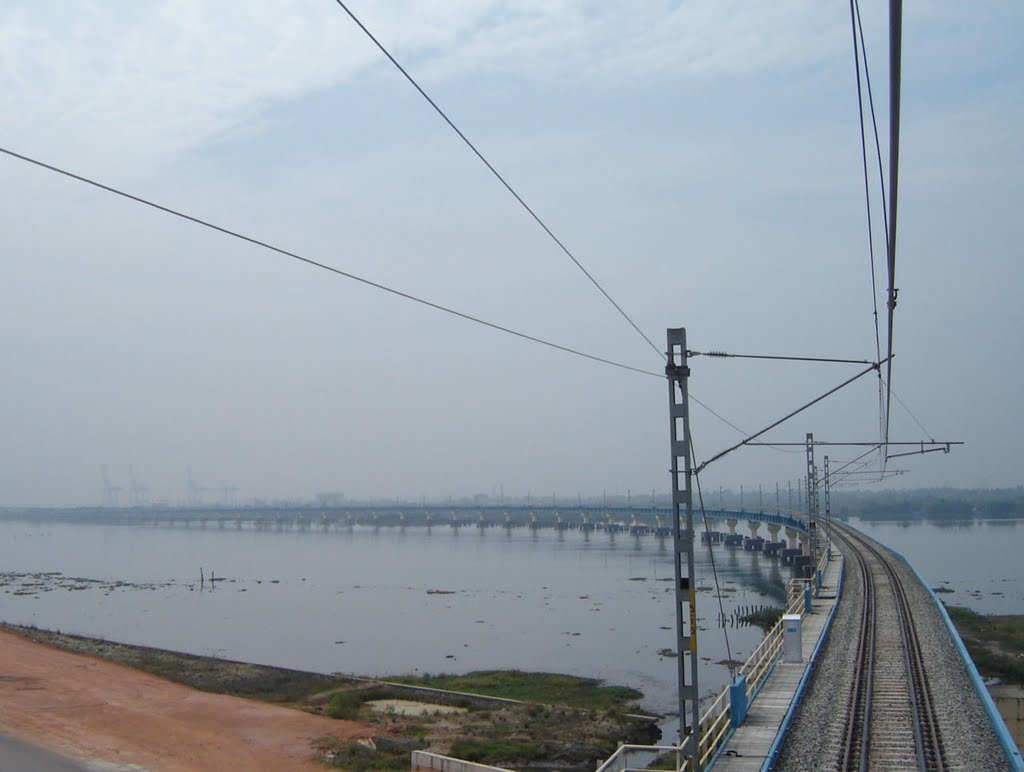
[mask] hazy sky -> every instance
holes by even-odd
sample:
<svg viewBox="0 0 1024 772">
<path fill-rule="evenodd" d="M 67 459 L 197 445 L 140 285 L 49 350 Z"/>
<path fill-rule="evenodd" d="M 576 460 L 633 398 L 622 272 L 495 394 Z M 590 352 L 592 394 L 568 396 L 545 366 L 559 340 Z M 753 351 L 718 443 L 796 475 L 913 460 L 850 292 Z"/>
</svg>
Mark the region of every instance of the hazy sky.
<svg viewBox="0 0 1024 772">
<path fill-rule="evenodd" d="M 343 491 L 355 497 L 436 497 L 504 489 L 507 495 L 643 494 L 668 488 L 667 390 L 663 380 L 596 364 L 473 325 L 80 185 L 7 157 L 0 157 L 0 505 L 99 504 L 102 466 L 125 488 L 129 463 L 153 499 L 176 503 L 186 495 L 186 466 L 204 487 L 238 486 L 238 500 Z M 848 4 L 793 0 L 769 3 L 452 0 L 351 0 L 351 5 L 661 349 L 667 327 L 686 326 L 691 349 L 874 358 L 872 295 Z M 660 370 L 660 359 L 531 220 L 331 0 L 6 0 L 0 8 L 0 144 L 390 286 L 539 337 L 643 368 Z M 908 3 L 905 9 L 902 148 L 893 388 L 934 438 L 967 441 L 963 449 L 890 462 L 909 471 L 890 486 L 1021 484 L 1022 279 L 1024 140 L 1024 9 L 1019 2 Z M 761 427 L 856 372 L 843 364 L 805 366 L 695 359 L 692 393 L 746 431 Z M 872 440 L 878 436 L 878 386 L 869 377 L 771 434 L 775 440 Z M 706 469 L 707 488 L 784 484 L 804 474 L 804 453 L 752 448 Z M 887 87 L 885 3 L 864 2 L 863 11 L 886 153 Z M 693 432 L 698 459 L 740 439 L 738 433 L 694 405 Z M 891 416 L 893 440 L 928 438 L 898 405 Z M 876 241 L 881 312 L 885 256 Z M 833 467 L 855 453 L 834 447 Z"/>
</svg>

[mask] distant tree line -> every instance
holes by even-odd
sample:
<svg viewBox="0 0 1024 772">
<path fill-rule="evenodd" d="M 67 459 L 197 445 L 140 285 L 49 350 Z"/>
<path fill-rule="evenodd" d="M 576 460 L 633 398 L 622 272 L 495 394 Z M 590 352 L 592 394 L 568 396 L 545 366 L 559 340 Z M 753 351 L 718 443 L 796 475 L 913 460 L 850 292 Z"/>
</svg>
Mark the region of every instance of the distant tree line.
<svg viewBox="0 0 1024 772">
<path fill-rule="evenodd" d="M 857 516 L 869 519 L 894 519 L 915 518 L 938 520 L 949 520 L 979 518 L 998 519 L 1024 517 L 1024 485 L 1013 488 L 997 489 L 963 489 L 945 488 L 868 492 L 863 491 L 834 493 L 832 497 L 833 511 L 842 517 Z"/>
</svg>

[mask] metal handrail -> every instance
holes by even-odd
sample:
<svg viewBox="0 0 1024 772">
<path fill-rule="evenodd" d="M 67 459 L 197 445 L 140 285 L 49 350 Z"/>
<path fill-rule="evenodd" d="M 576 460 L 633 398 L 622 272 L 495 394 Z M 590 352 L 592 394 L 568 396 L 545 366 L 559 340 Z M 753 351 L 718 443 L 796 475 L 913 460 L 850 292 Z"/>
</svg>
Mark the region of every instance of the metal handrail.
<svg viewBox="0 0 1024 772">
<path fill-rule="evenodd" d="M 648 754 L 655 753 L 671 752 L 675 753 L 679 750 L 678 746 L 647 745 L 621 744 L 613 754 L 600 766 L 596 772 L 625 772 L 630 769 L 627 762 L 630 754 L 640 752 Z M 622 764 L 618 765 L 621 760 Z"/>
<path fill-rule="evenodd" d="M 703 715 L 700 724 L 701 728 L 699 748 L 701 755 L 701 762 L 703 766 L 705 760 L 714 753 L 720 740 L 726 735 L 731 727 L 730 703 L 726 698 L 728 694 L 728 689 L 721 692 L 709 708 Z"/>
<path fill-rule="evenodd" d="M 746 687 L 747 699 L 751 700 L 767 678 L 782 652 L 783 644 L 783 624 L 781 618 L 766 634 L 736 672 L 747 677 Z M 698 749 L 702 767 L 717 753 L 732 729 L 728 685 L 718 695 L 700 719 Z M 647 753 L 678 752 L 679 746 L 621 745 L 614 754 L 599 767 L 597 772 L 633 772 L 626 762 L 631 753 L 643 752 Z M 801 588 L 794 592 L 784 614 L 802 614 L 804 610 L 803 587 L 816 585 L 813 579 L 793 579 L 790 588 Z M 823 574 L 828 564 L 828 554 L 824 551 L 817 567 Z M 677 772 L 686 772 L 692 768 L 688 759 L 684 759 Z"/>
<path fill-rule="evenodd" d="M 702 767 L 716 754 L 732 728 L 728 686 L 718 694 L 701 718 L 699 750 Z M 752 697 L 760 687 L 782 650 L 782 623 L 780 619 L 770 630 L 739 669 L 739 673 L 747 676 L 747 697 Z M 598 768 L 597 772 L 628 772 L 627 759 L 632 752 L 678 752 L 678 746 L 655 746 L 623 745 Z M 801 613 L 803 604 L 802 593 L 790 603 L 786 613 Z M 687 772 L 692 766 L 687 758 L 679 768 L 679 772 Z M 619 766 L 620 759 L 623 765 Z"/>
</svg>

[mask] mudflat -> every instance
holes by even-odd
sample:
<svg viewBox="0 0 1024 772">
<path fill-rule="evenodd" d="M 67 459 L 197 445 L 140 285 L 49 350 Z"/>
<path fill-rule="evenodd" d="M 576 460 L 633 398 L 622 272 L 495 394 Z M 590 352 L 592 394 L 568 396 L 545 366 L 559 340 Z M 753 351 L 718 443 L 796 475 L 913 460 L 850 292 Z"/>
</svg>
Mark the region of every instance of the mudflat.
<svg viewBox="0 0 1024 772">
<path fill-rule="evenodd" d="M 163 772 L 236 769 L 293 772 L 324 769 L 317 760 L 312 741 L 324 737 L 351 740 L 372 736 L 374 728 L 361 722 L 330 719 L 253 700 L 204 692 L 111 662 L 63 650 L 0 630 L 0 731 L 81 762 L 103 763 Z"/>
</svg>

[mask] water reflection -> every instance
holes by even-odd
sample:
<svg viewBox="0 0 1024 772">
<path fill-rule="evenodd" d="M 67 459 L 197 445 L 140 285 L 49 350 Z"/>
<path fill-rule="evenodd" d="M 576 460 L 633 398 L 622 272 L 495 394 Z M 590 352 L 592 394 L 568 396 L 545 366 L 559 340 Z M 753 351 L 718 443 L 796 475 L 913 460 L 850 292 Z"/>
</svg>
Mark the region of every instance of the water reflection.
<svg viewBox="0 0 1024 772">
<path fill-rule="evenodd" d="M 1024 550 L 1024 529 L 1016 528 L 1021 519 L 930 521 L 901 522 L 889 521 L 868 522 L 853 518 L 851 524 L 904 555 L 931 588 L 943 587 L 941 599 L 945 604 L 966 606 L 985 614 L 1024 614 L 1024 574 L 1019 569 L 1020 555 Z"/>
<path fill-rule="evenodd" d="M 0 594 L 0 617 L 10 621 L 203 654 L 216 650 L 230 658 L 325 672 L 387 674 L 500 668 L 545 669 L 599 677 L 643 689 L 648 710 L 670 711 L 675 701 L 676 660 L 658 654 L 675 645 L 672 540 L 603 531 L 477 528 L 478 538 L 459 535 L 460 527 L 388 527 L 345 524 L 337 527 L 298 529 L 277 522 L 274 528 L 203 529 L 0 522 L 0 559 L 9 572 L 61 571 L 64 575 L 136 582 L 136 589 L 72 590 L 57 588 L 28 595 Z M 743 606 L 765 605 L 784 598 L 783 582 L 789 572 L 764 556 L 716 545 L 714 554 L 721 580 L 732 590 L 721 599 L 727 617 Z M 701 626 L 701 691 L 715 691 L 727 682 L 728 670 L 713 663 L 725 659 L 707 545 L 697 552 L 698 615 Z M 761 636 L 756 627 L 729 630 L 734 650 L 749 652 Z M 217 566 L 217 593 L 195 591 L 197 565 Z M 139 588 L 160 582 L 160 591 Z"/>
</svg>

